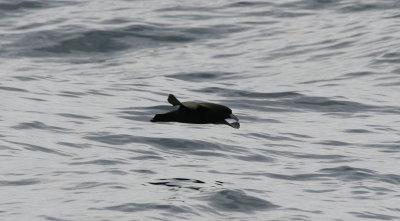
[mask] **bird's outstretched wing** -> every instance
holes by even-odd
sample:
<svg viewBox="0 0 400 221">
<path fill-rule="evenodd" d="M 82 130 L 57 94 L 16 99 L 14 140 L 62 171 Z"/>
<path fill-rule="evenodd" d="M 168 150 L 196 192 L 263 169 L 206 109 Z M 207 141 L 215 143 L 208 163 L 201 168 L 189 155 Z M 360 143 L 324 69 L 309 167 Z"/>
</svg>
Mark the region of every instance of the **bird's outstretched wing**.
<svg viewBox="0 0 400 221">
<path fill-rule="evenodd" d="M 181 105 L 181 103 L 173 94 L 169 94 L 168 99 L 167 99 L 169 103 L 173 105 L 174 106 Z"/>
</svg>

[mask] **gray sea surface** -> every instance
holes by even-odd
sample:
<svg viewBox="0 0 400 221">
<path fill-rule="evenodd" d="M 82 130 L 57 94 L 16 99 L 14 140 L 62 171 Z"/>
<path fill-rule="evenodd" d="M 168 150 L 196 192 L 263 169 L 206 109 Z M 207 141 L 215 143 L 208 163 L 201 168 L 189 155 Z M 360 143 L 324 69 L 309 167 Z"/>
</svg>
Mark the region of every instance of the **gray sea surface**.
<svg viewBox="0 0 400 221">
<path fill-rule="evenodd" d="M 249 1 L 216 0 L 212 1 L 96 0 L 0 0 L 0 221 L 39 220 L 59 221 L 208 220 L 293 220 L 297 221 L 400 220 L 400 0 L 305 0 Z M 169 123 L 151 123 L 153 115 L 174 109 L 166 100 L 169 93 L 184 101 L 202 101 L 227 105 L 240 118 L 241 128 L 237 130 L 226 125 Z"/>
</svg>

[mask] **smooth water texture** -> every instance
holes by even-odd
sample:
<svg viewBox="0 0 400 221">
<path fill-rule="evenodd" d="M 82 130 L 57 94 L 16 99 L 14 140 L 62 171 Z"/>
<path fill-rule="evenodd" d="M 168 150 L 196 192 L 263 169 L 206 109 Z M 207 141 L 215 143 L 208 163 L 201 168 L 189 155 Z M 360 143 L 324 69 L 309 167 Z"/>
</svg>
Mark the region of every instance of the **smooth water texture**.
<svg viewBox="0 0 400 221">
<path fill-rule="evenodd" d="M 336 220 L 400 220 L 400 0 L 348 0 L 216 1 L 142 0 L 87 1 L 81 0 L 3 0 L 0 4 L 0 179 L 0 220 L 96 221 L 155 220 Z M 240 119 L 241 128 L 237 130 L 225 125 L 202 125 L 175 123 L 150 123 L 155 113 L 164 113 L 174 108 L 165 101 L 170 92 L 182 101 L 202 101 L 228 105 Z"/>
</svg>

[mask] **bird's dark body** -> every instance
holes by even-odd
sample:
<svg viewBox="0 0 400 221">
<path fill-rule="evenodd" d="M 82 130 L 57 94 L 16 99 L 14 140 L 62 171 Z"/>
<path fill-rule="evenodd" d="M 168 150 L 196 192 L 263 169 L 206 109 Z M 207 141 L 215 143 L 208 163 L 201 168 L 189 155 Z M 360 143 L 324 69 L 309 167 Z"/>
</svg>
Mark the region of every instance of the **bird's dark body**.
<svg viewBox="0 0 400 221">
<path fill-rule="evenodd" d="M 176 122 L 198 124 L 206 124 L 210 123 L 219 124 L 227 124 L 238 129 L 239 123 L 232 125 L 224 120 L 233 116 L 231 109 L 225 106 L 217 104 L 209 103 L 185 102 L 180 102 L 171 94 L 168 99 L 171 104 L 175 106 L 179 105 L 179 108 L 164 114 L 156 114 L 151 121 L 154 122 Z M 237 119 L 236 117 L 233 119 Z"/>
<path fill-rule="evenodd" d="M 226 118 L 228 118 L 230 113 L 231 113 L 230 109 L 224 106 L 216 104 L 208 103 L 183 102 L 181 106 L 176 110 L 163 114 L 158 114 L 160 121 L 164 121 L 168 122 L 169 121 L 187 123 L 203 124 L 212 123 L 217 123 L 224 120 Z"/>
</svg>

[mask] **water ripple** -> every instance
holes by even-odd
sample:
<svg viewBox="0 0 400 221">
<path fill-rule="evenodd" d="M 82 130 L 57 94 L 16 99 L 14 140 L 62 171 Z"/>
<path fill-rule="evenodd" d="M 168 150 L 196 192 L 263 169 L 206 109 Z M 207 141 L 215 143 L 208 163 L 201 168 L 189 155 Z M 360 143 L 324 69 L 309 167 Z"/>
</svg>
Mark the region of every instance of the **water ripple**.
<svg viewBox="0 0 400 221">
<path fill-rule="evenodd" d="M 215 81 L 219 80 L 230 79 L 234 78 L 235 73 L 227 72 L 195 72 L 193 73 L 181 73 L 170 75 L 168 77 L 186 81 L 196 82 L 200 82 L 206 80 L 211 80 Z"/>
<path fill-rule="evenodd" d="M 62 33 L 66 30 L 57 30 L 32 32 L 22 39 L 19 45 L 25 45 L 28 49 L 33 46 L 32 50 L 36 51 L 35 56 L 41 52 L 46 52 L 41 54 L 46 56 L 46 53 L 67 54 L 80 52 L 97 53 L 104 53 L 113 52 L 131 49 L 143 49 L 164 46 L 169 44 L 186 43 L 206 38 L 216 38 L 228 34 L 244 30 L 242 28 L 217 25 L 199 28 L 189 27 L 175 27 L 162 24 L 147 24 L 145 25 L 133 25 L 121 29 L 107 30 L 88 30 L 81 33 L 76 33 L 67 35 Z M 50 39 L 46 42 L 41 41 L 43 38 Z M 30 45 L 25 44 L 27 41 L 31 43 Z M 32 52 L 26 52 L 27 56 Z"/>
<path fill-rule="evenodd" d="M 19 142 L 15 142 L 9 141 L 10 143 L 17 144 L 21 146 L 25 149 L 31 151 L 43 152 L 44 153 L 53 154 L 61 156 L 72 156 L 69 154 L 65 153 L 62 151 L 45 147 L 42 146 L 25 143 Z"/>
<path fill-rule="evenodd" d="M 17 92 L 28 92 L 27 90 L 19 88 L 12 87 L 0 86 L 0 90 L 10 91 Z"/>
<path fill-rule="evenodd" d="M 161 138 L 147 137 L 135 136 L 123 134 L 117 134 L 113 135 L 87 136 L 83 138 L 99 142 L 114 145 L 124 145 L 132 143 L 136 143 L 149 144 L 155 147 L 165 150 L 178 150 L 197 155 L 214 156 L 225 156 L 219 151 L 226 152 L 243 152 L 244 150 L 238 146 L 230 145 L 214 142 L 214 143 L 198 140 L 194 140 L 178 138 Z M 205 150 L 211 150 L 211 152 Z"/>
<path fill-rule="evenodd" d="M 13 186 L 13 187 L 17 186 L 32 185 L 37 184 L 42 182 L 38 179 L 24 179 L 22 180 L 12 181 L 0 180 L 0 186 Z"/>
<path fill-rule="evenodd" d="M 110 160 L 100 159 L 98 160 L 89 161 L 79 162 L 74 162 L 69 164 L 72 165 L 87 165 L 85 164 L 92 165 L 102 165 L 106 166 L 107 165 L 112 165 L 125 164 L 127 163 L 117 160 Z"/>
<path fill-rule="evenodd" d="M 400 71 L 399 0 L 286 0 L 282 1 L 230 0 L 195 2 L 175 0 L 164 1 L 4 0 L 0 2 L 0 90 L 2 94 L 0 105 L 0 173 L 2 186 L 0 220 L 22 220 L 26 217 L 41 220 L 209 220 L 347 220 L 368 219 L 397 220 L 400 177 L 396 166 L 400 158 L 399 99 Z M 192 100 L 222 104 L 230 107 L 239 116 L 243 128 L 234 131 L 222 125 L 218 126 L 171 123 L 150 124 L 149 120 L 156 114 L 176 109 L 165 101 L 169 93 L 174 93 L 184 101 Z M 61 211 L 53 208 L 69 208 Z"/>
<path fill-rule="evenodd" d="M 13 126 L 14 129 L 23 130 L 37 129 L 42 130 L 53 131 L 57 132 L 68 131 L 68 129 L 59 127 L 51 126 L 50 126 L 38 121 L 34 121 L 32 122 L 27 122 L 21 123 L 15 126 Z"/>
<path fill-rule="evenodd" d="M 142 211 L 154 210 L 159 211 L 166 211 L 172 214 L 177 213 L 194 213 L 188 207 L 184 206 L 179 206 L 167 204 L 163 204 L 143 203 L 125 203 L 127 204 L 123 204 L 115 206 L 104 207 L 103 210 L 110 210 L 124 212 L 132 213 Z"/>
<path fill-rule="evenodd" d="M 255 211 L 260 210 L 272 209 L 280 207 L 276 205 L 263 199 L 248 195 L 244 192 L 240 190 L 230 190 L 221 190 L 217 192 L 211 194 L 206 198 L 209 202 L 209 205 L 213 208 L 217 210 L 233 212 L 244 212 L 246 213 Z"/>
<path fill-rule="evenodd" d="M 91 182 L 84 182 L 76 184 L 74 186 L 70 187 L 65 187 L 61 189 L 66 190 L 77 190 L 88 189 L 92 189 L 101 186 L 105 186 L 114 185 L 117 183 L 109 183 Z"/>
<path fill-rule="evenodd" d="M 31 9 L 42 8 L 44 5 L 42 3 L 34 1 L 20 1 L 22 2 L 12 3 L 1 3 L 0 6 L 0 10 L 5 11 L 12 11 L 26 9 Z"/>
</svg>

